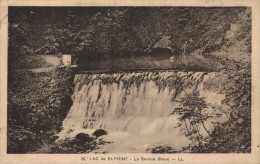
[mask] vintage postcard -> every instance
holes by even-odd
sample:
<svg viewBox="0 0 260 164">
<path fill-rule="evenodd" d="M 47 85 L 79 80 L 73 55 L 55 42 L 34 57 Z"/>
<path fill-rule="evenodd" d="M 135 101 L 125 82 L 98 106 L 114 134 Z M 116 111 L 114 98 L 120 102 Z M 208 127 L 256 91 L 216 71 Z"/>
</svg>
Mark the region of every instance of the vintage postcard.
<svg viewBox="0 0 260 164">
<path fill-rule="evenodd" d="M 64 0 L 40 1 L 15 1 L 1 0 L 1 42 L 1 90 L 0 136 L 1 142 L 0 163 L 160 163 L 164 164 L 177 163 L 260 163 L 259 112 L 259 82 L 260 4 L 260 0 L 242 1 L 201 0 L 197 1 L 188 0 L 180 1 L 96 1 L 84 0 L 68 1 Z"/>
</svg>

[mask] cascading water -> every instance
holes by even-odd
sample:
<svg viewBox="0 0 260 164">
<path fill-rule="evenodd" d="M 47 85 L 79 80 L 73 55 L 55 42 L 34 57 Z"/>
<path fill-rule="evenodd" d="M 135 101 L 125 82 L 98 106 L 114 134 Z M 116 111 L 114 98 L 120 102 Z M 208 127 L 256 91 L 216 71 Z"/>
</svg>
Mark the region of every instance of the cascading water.
<svg viewBox="0 0 260 164">
<path fill-rule="evenodd" d="M 212 105 L 220 105 L 225 96 L 204 88 L 204 82 L 214 77 L 216 73 L 164 71 L 164 72 L 121 73 L 101 74 L 77 74 L 74 80 L 75 88 L 72 96 L 73 104 L 67 116 L 63 122 L 63 129 L 58 135 L 60 140 L 74 137 L 79 133 L 91 133 L 96 129 L 104 129 L 109 133 L 102 138 L 113 143 L 104 145 L 100 150 L 112 153 L 147 152 L 151 147 L 163 145 L 171 146 L 176 150 L 180 150 L 183 146 L 187 146 L 191 142 L 185 135 L 181 128 L 176 128 L 179 120 L 177 115 L 170 115 L 175 107 L 179 105 L 178 99 L 188 93 L 196 91 L 200 93 L 200 97 L 206 97 L 206 102 Z M 205 125 L 209 130 L 213 128 L 212 120 L 208 120 Z M 227 119 L 224 114 L 218 121 L 224 121 Z M 214 111 L 210 108 L 203 112 L 212 112 Z"/>
</svg>

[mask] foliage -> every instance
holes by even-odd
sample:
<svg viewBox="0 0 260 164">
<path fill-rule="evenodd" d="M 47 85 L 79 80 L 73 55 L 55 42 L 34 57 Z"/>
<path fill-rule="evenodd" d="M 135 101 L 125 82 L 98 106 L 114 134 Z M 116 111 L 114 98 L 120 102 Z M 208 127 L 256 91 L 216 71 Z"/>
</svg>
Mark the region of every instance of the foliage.
<svg viewBox="0 0 260 164">
<path fill-rule="evenodd" d="M 224 93 L 226 96 L 222 103 L 230 106 L 230 115 L 229 120 L 225 123 L 216 125 L 215 129 L 213 131 L 209 141 L 204 147 L 204 151 L 208 152 L 210 147 L 210 152 L 220 152 L 224 153 L 231 152 L 243 153 L 247 153 L 251 152 L 251 73 L 250 66 L 246 65 L 246 64 L 229 61 L 229 67 L 220 74 L 225 85 L 219 86 L 220 84 L 215 82 L 215 80 L 220 80 L 217 78 L 208 83 L 215 88 L 220 88 L 219 92 Z"/>
<path fill-rule="evenodd" d="M 204 115 L 202 111 L 208 107 L 206 103 L 205 98 L 201 98 L 198 93 L 194 93 L 192 94 L 188 94 L 187 93 L 185 97 L 180 98 L 180 102 L 181 106 L 174 109 L 175 110 L 171 113 L 180 115 L 178 127 L 184 126 L 183 130 L 184 129 L 186 133 L 186 136 L 191 140 L 192 144 L 192 148 L 194 148 L 198 150 L 200 153 L 202 149 L 202 145 L 207 142 L 208 138 L 208 137 L 203 136 L 201 133 L 200 127 L 202 126 L 209 136 L 211 134 L 210 133 L 207 129 L 204 124 L 204 122 L 213 117 L 213 115 L 205 114 Z"/>
<path fill-rule="evenodd" d="M 250 153 L 251 151 L 251 112 L 250 108 L 246 107 L 239 107 L 241 108 L 234 109 L 231 113 L 230 119 L 226 123 L 217 125 L 216 126 L 211 135 L 210 138 L 209 142 L 208 142 L 203 146 L 204 150 L 202 151 L 206 152 L 210 152 L 227 153 L 231 152 L 242 153 Z"/>
<path fill-rule="evenodd" d="M 19 54 L 33 53 L 37 52 L 43 54 L 54 53 L 58 52 L 76 54 L 78 58 L 87 59 L 122 57 L 145 54 L 145 50 L 150 49 L 160 40 L 165 36 L 170 36 L 171 47 L 177 55 L 180 50 L 180 45 L 183 40 L 189 40 L 190 42 L 188 49 L 189 52 L 199 49 L 208 53 L 220 49 L 227 41 L 225 37 L 226 33 L 230 28 L 232 24 L 243 25 L 242 29 L 250 29 L 251 23 L 250 21 L 251 15 L 246 16 L 248 8 L 201 8 L 179 7 L 170 8 L 168 7 L 155 7 L 151 8 L 143 7 L 100 7 L 78 8 L 55 8 L 51 7 L 45 8 L 39 7 L 35 8 L 31 7 L 10 7 L 9 40 L 9 48 Z M 250 33 L 250 30 L 244 30 L 238 37 L 243 37 Z"/>
<path fill-rule="evenodd" d="M 20 19 L 14 23 L 9 23 L 8 25 L 9 31 L 9 42 L 8 47 L 9 45 L 9 51 L 19 52 L 19 54 L 29 54 L 33 51 L 31 47 L 32 45 L 32 32 L 30 24 L 29 25 L 26 21 L 26 16 L 22 16 L 21 19 Z"/>
<path fill-rule="evenodd" d="M 65 71 L 60 69 L 57 69 L 50 72 L 36 73 L 25 70 L 26 71 L 13 71 L 9 73 L 8 80 L 8 149 L 8 153 L 25 153 L 29 151 L 34 151 L 43 143 L 48 141 L 53 134 L 60 130 L 60 128 L 62 121 L 66 116 L 68 110 L 72 103 L 70 98 L 71 92 L 72 76 L 69 70 Z M 27 85 L 32 84 L 34 85 Z"/>
<path fill-rule="evenodd" d="M 203 98 L 199 98 L 198 95 L 191 95 L 187 94 L 182 98 L 180 100 L 181 106 L 174 109 L 173 114 L 178 114 L 181 116 L 179 126 L 183 126 L 187 137 L 191 140 L 193 144 L 187 147 L 185 147 L 179 152 L 208 153 L 228 153 L 232 152 L 241 153 L 247 153 L 251 152 L 251 75 L 250 66 L 244 63 L 240 63 L 229 60 L 230 61 L 225 61 L 226 69 L 220 72 L 212 79 L 206 80 L 204 83 L 204 89 L 211 90 L 225 95 L 225 97 L 221 104 L 228 106 L 228 111 L 226 111 L 220 106 L 210 106 L 217 110 L 219 110 L 230 119 L 224 123 L 216 123 L 213 130 L 209 132 L 205 129 L 208 134 L 206 137 L 201 135 L 197 125 L 199 124 L 203 127 L 203 122 L 212 117 L 217 117 L 217 115 L 205 115 L 199 112 L 209 106 L 205 102 Z"/>
</svg>

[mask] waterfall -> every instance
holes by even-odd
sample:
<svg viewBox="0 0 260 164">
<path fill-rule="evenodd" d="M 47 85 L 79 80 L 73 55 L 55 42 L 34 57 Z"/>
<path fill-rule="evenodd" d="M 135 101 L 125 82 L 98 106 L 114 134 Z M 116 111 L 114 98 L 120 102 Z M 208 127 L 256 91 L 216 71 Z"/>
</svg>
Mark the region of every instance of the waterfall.
<svg viewBox="0 0 260 164">
<path fill-rule="evenodd" d="M 100 74 L 77 74 L 74 80 L 75 88 L 72 96 L 73 104 L 69 112 L 62 125 L 63 129 L 59 134 L 59 140 L 76 137 L 74 136 L 79 133 L 91 133 L 96 129 L 105 129 L 109 134 L 104 138 L 115 142 L 106 148 L 108 152 L 146 152 L 151 146 L 162 145 L 171 145 L 177 150 L 181 149 L 183 146 L 187 146 L 190 142 L 181 129 L 176 127 L 178 123 L 178 116 L 169 114 L 179 105 L 178 99 L 188 93 L 191 93 L 195 91 L 199 92 L 200 96 L 206 98 L 206 102 L 215 105 L 220 105 L 225 96 L 204 88 L 204 82 L 214 77 L 216 73 L 192 72 L 179 72 L 175 71 L 153 72 L 148 71 L 139 73 L 122 73 Z M 212 119 L 204 124 L 209 129 L 213 129 Z M 224 115 L 220 120 L 225 121 L 226 119 Z M 206 112 L 214 111 L 209 108 Z"/>
</svg>

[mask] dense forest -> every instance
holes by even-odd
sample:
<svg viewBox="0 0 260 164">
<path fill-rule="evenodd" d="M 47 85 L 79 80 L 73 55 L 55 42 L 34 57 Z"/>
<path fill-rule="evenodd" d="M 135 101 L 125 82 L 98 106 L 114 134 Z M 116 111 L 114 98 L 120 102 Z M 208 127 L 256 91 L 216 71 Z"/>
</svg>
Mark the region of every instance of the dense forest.
<svg viewBox="0 0 260 164">
<path fill-rule="evenodd" d="M 208 53 L 216 51 L 220 49 L 227 49 L 234 44 L 234 38 L 244 42 L 244 51 L 251 52 L 251 38 L 250 34 L 251 26 L 251 17 L 250 9 L 244 8 L 219 8 L 215 7 L 203 8 L 179 7 L 175 8 L 165 7 L 156 7 L 152 8 L 144 7 L 90 7 L 86 8 L 80 7 L 70 8 L 62 7 L 9 7 L 9 51 L 21 54 L 53 54 L 57 53 L 68 54 L 73 54 L 79 57 L 96 58 L 106 58 L 142 55 L 149 51 L 153 47 L 162 39 L 168 36 L 168 41 L 166 46 L 172 50 L 176 55 L 180 50 L 180 44 L 185 40 L 190 41 L 188 52 L 193 52 L 197 50 L 201 53 Z M 232 34 L 228 36 L 228 31 Z M 233 36 L 232 32 L 237 34 Z"/>
</svg>

